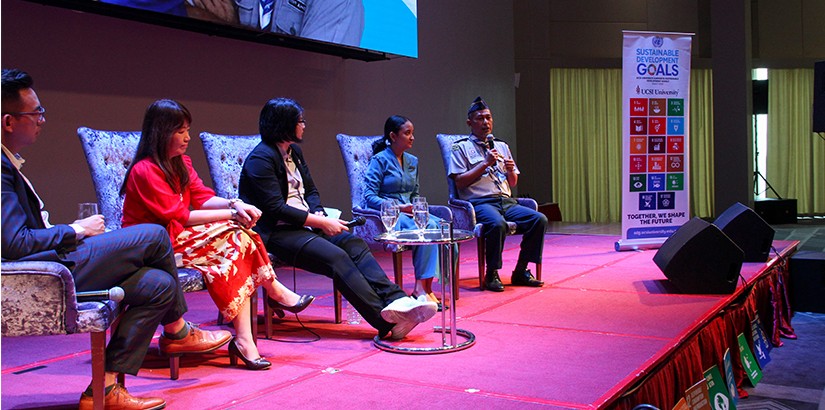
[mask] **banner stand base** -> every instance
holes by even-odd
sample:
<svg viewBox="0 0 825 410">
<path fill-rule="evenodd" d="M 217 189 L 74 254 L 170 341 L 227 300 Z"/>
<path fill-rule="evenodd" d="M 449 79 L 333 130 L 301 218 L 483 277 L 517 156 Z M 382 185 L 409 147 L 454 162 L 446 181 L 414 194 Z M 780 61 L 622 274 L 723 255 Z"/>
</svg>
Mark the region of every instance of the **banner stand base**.
<svg viewBox="0 0 825 410">
<path fill-rule="evenodd" d="M 667 238 L 651 238 L 649 239 L 644 239 L 632 240 L 622 239 L 618 241 L 614 244 L 615 250 L 618 252 L 623 251 L 638 250 L 657 249 L 664 243 Z"/>
</svg>

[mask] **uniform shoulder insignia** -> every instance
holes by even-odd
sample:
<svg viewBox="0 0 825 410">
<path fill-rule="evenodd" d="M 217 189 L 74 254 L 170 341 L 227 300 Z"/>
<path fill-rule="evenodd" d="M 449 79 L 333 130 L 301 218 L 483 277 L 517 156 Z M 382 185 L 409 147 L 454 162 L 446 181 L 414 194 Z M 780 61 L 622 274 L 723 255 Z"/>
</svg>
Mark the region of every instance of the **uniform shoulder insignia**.
<svg viewBox="0 0 825 410">
<path fill-rule="evenodd" d="M 451 149 L 454 151 L 460 150 L 460 145 L 461 143 L 469 141 L 469 138 L 467 137 L 463 137 L 465 138 L 461 138 L 453 142 Z"/>
</svg>

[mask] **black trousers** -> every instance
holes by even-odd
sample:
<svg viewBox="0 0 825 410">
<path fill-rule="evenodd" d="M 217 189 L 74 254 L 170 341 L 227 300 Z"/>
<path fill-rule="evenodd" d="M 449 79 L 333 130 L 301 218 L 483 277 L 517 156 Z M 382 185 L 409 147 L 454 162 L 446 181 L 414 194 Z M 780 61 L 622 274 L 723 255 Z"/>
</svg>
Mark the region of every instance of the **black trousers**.
<svg viewBox="0 0 825 410">
<path fill-rule="evenodd" d="M 129 227 L 86 238 L 80 242 L 76 250 L 65 255 L 65 261 L 75 263 L 72 271 L 77 291 L 103 290 L 116 286 L 123 288 L 125 295 L 123 302 L 127 307 L 106 349 L 106 371 L 136 375 L 143 361 L 157 326 L 172 323 L 181 317 L 188 309 L 179 283 L 172 248 L 167 231 L 159 225 L 144 224 Z"/>
<path fill-rule="evenodd" d="M 518 204 L 515 199 L 506 197 L 486 197 L 477 199 L 471 199 L 476 215 L 477 221 L 483 225 L 483 234 L 485 241 L 486 263 L 488 271 L 502 269 L 502 253 L 506 236 L 508 232 L 507 221 L 517 223 L 517 233 L 523 234 L 519 256 L 519 261 L 538 263 L 542 260 L 545 232 L 547 224 L 547 219 L 545 215 L 529 208 Z"/>
<path fill-rule="evenodd" d="M 394 325 L 386 321 L 380 315 L 381 310 L 394 300 L 407 296 L 401 288 L 389 279 L 370 251 L 367 244 L 361 239 L 347 232 L 332 237 L 302 228 L 286 228 L 273 233 L 266 244 L 267 250 L 284 261 L 305 270 L 332 278 L 335 285 L 342 294 L 370 325 L 379 331 L 379 336 L 385 336 Z"/>
</svg>

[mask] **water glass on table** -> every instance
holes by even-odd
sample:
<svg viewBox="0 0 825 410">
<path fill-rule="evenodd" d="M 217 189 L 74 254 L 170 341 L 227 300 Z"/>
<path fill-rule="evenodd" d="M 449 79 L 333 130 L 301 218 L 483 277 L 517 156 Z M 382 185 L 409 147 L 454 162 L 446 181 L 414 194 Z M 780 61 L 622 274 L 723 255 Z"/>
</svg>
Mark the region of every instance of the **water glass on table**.
<svg viewBox="0 0 825 410">
<path fill-rule="evenodd" d="M 384 201 L 381 205 L 380 215 L 382 222 L 389 237 L 393 237 L 393 233 L 394 227 L 399 217 L 399 208 L 398 204 L 395 200 L 389 199 Z"/>
<path fill-rule="evenodd" d="M 89 217 L 98 214 L 98 203 L 93 203 L 85 202 L 83 203 L 79 203 L 78 208 L 78 221 Z"/>
<path fill-rule="evenodd" d="M 425 197 L 416 197 L 413 202 L 413 217 L 415 224 L 419 231 L 419 238 L 423 238 L 423 231 L 426 227 L 429 219 L 428 205 Z"/>
</svg>

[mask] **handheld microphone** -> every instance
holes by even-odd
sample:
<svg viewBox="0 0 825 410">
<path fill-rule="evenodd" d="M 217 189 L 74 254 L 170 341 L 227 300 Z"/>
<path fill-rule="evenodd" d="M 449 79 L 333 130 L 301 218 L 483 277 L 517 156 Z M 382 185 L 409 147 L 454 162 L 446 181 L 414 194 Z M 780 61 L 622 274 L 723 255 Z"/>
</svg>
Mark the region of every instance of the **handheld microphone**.
<svg viewBox="0 0 825 410">
<path fill-rule="evenodd" d="M 362 216 L 360 216 L 343 224 L 349 228 L 352 228 L 356 226 L 361 226 L 365 224 L 367 220 Z"/>
<path fill-rule="evenodd" d="M 125 295 L 124 290 L 120 287 L 116 286 L 112 288 L 107 290 L 90 291 L 82 292 L 76 292 L 76 296 L 79 301 L 94 301 L 111 300 L 117 302 L 122 301 Z"/>
<path fill-rule="evenodd" d="M 494 137 L 492 134 L 488 134 L 486 137 L 486 144 L 488 149 L 490 150 L 494 149 Z"/>
</svg>

